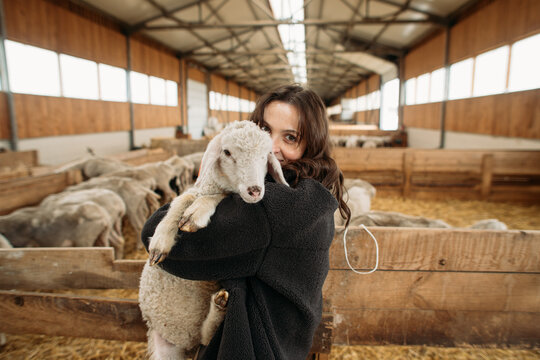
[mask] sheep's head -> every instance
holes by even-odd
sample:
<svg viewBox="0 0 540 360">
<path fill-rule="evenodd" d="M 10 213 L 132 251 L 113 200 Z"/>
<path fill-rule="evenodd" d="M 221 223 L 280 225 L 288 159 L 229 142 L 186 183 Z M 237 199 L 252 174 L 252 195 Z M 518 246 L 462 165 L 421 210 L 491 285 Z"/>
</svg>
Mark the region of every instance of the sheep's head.
<svg viewBox="0 0 540 360">
<path fill-rule="evenodd" d="M 279 162 L 272 152 L 272 142 L 269 134 L 262 130 L 255 124 L 249 121 L 242 121 L 231 124 L 220 134 L 219 138 L 213 138 L 213 148 L 215 159 L 215 169 L 221 178 L 217 180 L 224 188 L 224 190 L 238 193 L 246 203 L 257 203 L 263 198 L 265 190 L 264 180 L 268 171 L 278 183 L 286 184 Z M 203 167 L 206 161 L 203 158 Z"/>
</svg>

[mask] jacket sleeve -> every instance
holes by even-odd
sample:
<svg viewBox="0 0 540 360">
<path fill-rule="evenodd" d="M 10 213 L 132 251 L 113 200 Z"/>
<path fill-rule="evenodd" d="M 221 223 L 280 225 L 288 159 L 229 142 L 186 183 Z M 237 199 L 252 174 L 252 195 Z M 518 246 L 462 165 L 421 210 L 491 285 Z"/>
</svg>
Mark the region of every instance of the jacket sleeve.
<svg viewBox="0 0 540 360">
<path fill-rule="evenodd" d="M 176 243 L 167 257 L 159 266 L 171 274 L 187 279 L 196 280 L 223 280 L 251 276 L 255 274 L 263 258 L 271 239 L 270 229 L 265 210 L 261 202 L 254 204 L 247 204 L 237 195 L 230 195 L 220 202 L 208 226 L 194 233 L 186 233 L 179 231 L 176 237 Z M 141 236 L 144 245 L 148 251 L 149 238 L 154 234 L 156 226 L 165 215 L 169 207 L 168 203 L 158 210 L 148 219 L 143 228 Z"/>
</svg>

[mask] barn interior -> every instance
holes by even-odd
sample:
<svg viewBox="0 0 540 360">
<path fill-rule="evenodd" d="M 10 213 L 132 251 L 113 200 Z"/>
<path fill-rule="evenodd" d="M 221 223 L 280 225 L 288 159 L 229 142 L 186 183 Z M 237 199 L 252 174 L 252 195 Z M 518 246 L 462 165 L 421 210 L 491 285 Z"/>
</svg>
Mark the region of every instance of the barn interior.
<svg viewBox="0 0 540 360">
<path fill-rule="evenodd" d="M 133 167 L 162 162 L 174 155 L 183 157 L 204 151 L 209 142 L 227 123 L 248 119 L 260 96 L 282 84 L 299 84 L 318 93 L 326 106 L 333 157 L 350 185 L 367 191 L 367 208 L 354 208 L 348 260 L 343 256 L 343 223 L 336 217 L 336 233 L 330 254 L 330 273 L 324 288 L 325 310 L 309 359 L 538 359 L 540 355 L 540 216 L 540 0 L 0 0 L 0 223 L 20 209 L 38 206 L 46 198 L 91 180 L 79 166 L 83 160 L 99 158 Z M 45 246 L 0 248 L 0 318 L 0 345 L 0 359 L 145 359 L 146 339 L 140 313 L 126 320 L 137 308 L 138 277 L 147 254 L 138 244 L 141 220 L 122 218 L 123 249 L 62 247 L 63 251 Z M 406 230 L 359 216 L 369 211 L 394 212 L 445 222 L 441 229 L 417 223 Z M 360 278 L 350 272 L 350 258 L 357 269 L 372 269 L 376 255 L 379 271 Z M 476 223 L 494 218 L 505 227 L 473 228 Z M 380 242 L 376 252 L 370 237 L 358 226 L 365 223 Z M 89 257 L 82 271 L 73 259 Z M 162 205 L 168 193 L 159 187 Z M 54 256 L 60 268 L 46 261 Z M 180 181 L 174 190 L 188 186 Z"/>
</svg>

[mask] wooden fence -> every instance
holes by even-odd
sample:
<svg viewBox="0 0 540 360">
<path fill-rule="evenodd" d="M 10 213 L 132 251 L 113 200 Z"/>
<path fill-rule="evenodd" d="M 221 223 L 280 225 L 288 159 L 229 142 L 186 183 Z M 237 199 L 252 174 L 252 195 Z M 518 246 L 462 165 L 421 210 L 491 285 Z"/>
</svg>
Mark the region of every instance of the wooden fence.
<svg viewBox="0 0 540 360">
<path fill-rule="evenodd" d="M 391 148 L 373 149 L 351 148 L 334 148 L 333 155 L 338 165 L 347 177 L 364 179 L 376 187 L 379 195 L 390 194 L 422 199 L 445 199 L 449 198 L 536 203 L 540 203 L 540 151 L 496 151 L 474 150 L 426 150 Z"/>
<path fill-rule="evenodd" d="M 330 271 L 323 290 L 327 312 L 319 328 L 312 351 L 327 354 L 332 343 L 343 345 L 374 344 L 417 344 L 455 346 L 462 345 L 540 347 L 540 231 L 494 231 L 443 229 L 372 228 L 371 231 L 378 240 L 380 249 L 380 268 L 371 275 L 357 275 L 348 269 L 344 256 L 341 227 L 337 229 L 330 255 Z M 31 290 L 137 288 L 143 260 L 115 260 L 112 248 L 28 248 L 0 250 L 0 332 L 15 334 L 31 333 L 122 340 L 145 341 L 145 329 L 135 300 L 31 292 Z M 375 261 L 374 243 L 361 228 L 350 228 L 347 239 L 349 258 L 354 267 L 363 270 L 372 268 Z"/>
</svg>

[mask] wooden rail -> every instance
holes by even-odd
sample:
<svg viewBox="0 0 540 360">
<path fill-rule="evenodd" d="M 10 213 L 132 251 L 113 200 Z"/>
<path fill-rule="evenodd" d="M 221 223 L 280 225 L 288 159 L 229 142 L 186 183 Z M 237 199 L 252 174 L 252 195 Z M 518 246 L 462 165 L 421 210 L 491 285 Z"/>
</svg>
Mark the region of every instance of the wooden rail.
<svg viewBox="0 0 540 360">
<path fill-rule="evenodd" d="M 427 150 L 394 148 L 388 149 L 335 148 L 333 152 L 334 158 L 346 177 L 361 178 L 373 184 L 381 195 L 390 194 L 422 199 L 444 199 L 451 198 L 496 201 L 512 201 L 530 203 L 540 203 L 540 151 L 495 151 L 473 150 Z"/>
<path fill-rule="evenodd" d="M 28 151 L 19 151 L 11 152 L 11 151 L 0 153 L 0 180 L 4 180 L 14 178 L 32 175 L 32 168 L 37 167 L 38 165 L 38 156 L 37 151 L 33 150 Z"/>
<path fill-rule="evenodd" d="M 527 347 L 540 346 L 540 231 L 496 231 L 445 229 L 371 228 L 378 241 L 380 250 L 379 270 L 369 276 L 358 275 L 349 270 L 343 253 L 342 228 L 338 228 L 330 252 L 330 270 L 323 291 L 327 311 L 319 328 L 313 352 L 329 353 L 331 344 L 418 344 L 456 346 L 465 344 Z M 0 251 L 0 332 L 75 336 L 144 341 L 144 330 L 136 301 L 29 292 L 34 289 L 45 291 L 64 289 L 102 289 L 115 288 L 136 289 L 144 260 L 115 260 L 112 248 L 25 248 Z M 347 236 L 349 260 L 359 270 L 371 269 L 376 261 L 374 243 L 363 230 L 351 227 Z"/>
</svg>

